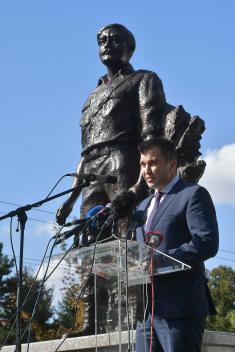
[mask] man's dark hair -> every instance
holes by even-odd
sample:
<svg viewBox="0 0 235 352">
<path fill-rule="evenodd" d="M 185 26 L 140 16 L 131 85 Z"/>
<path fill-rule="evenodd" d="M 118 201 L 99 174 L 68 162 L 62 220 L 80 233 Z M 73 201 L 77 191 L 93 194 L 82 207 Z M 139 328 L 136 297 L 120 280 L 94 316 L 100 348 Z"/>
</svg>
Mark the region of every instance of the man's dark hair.
<svg viewBox="0 0 235 352">
<path fill-rule="evenodd" d="M 155 139 L 150 139 L 143 142 L 138 145 L 138 149 L 141 154 L 144 154 L 153 148 L 159 148 L 164 158 L 168 161 L 173 160 L 177 160 L 177 156 L 175 148 L 172 142 L 166 139 L 162 138 L 153 138 Z"/>
<path fill-rule="evenodd" d="M 136 45 L 135 39 L 133 34 L 123 25 L 116 23 L 115 24 L 111 24 L 104 26 L 106 27 L 101 28 L 97 34 L 97 39 L 99 42 L 99 38 L 101 34 L 104 30 L 108 28 L 112 28 L 116 29 L 122 33 L 123 35 L 123 36 L 128 44 L 131 55 L 132 55 L 135 49 Z"/>
</svg>

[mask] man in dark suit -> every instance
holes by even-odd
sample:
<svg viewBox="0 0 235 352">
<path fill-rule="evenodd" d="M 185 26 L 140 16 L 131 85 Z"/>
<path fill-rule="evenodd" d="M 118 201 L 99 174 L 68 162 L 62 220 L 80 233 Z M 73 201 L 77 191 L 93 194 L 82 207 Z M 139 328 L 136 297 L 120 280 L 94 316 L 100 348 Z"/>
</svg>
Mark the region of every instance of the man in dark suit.
<svg viewBox="0 0 235 352">
<path fill-rule="evenodd" d="M 214 206 L 208 191 L 204 188 L 196 184 L 183 181 L 177 174 L 177 167 L 176 154 L 172 143 L 164 139 L 156 139 L 143 142 L 139 148 L 141 154 L 140 163 L 143 176 L 149 188 L 155 191 L 154 196 L 150 196 L 140 204 L 139 209 L 147 212 L 146 231 L 160 231 L 163 235 L 163 240 L 158 249 L 163 252 L 191 266 L 190 270 L 158 276 L 154 280 L 154 297 L 151 297 L 150 289 L 148 296 L 149 307 L 146 322 L 138 321 L 137 326 L 136 352 L 149 351 L 152 343 L 152 351 L 163 352 L 200 352 L 206 316 L 216 312 L 206 283 L 204 261 L 216 255 L 218 248 L 218 226 Z M 137 240 L 141 242 L 145 241 L 145 235 L 143 230 L 139 229 L 137 233 Z M 151 306 L 152 298 L 154 302 L 154 313 L 152 317 Z M 159 205 L 155 204 L 158 197 Z M 160 202 L 158 196 L 160 192 L 161 196 Z M 153 332 L 151 336 L 151 324 Z"/>
</svg>

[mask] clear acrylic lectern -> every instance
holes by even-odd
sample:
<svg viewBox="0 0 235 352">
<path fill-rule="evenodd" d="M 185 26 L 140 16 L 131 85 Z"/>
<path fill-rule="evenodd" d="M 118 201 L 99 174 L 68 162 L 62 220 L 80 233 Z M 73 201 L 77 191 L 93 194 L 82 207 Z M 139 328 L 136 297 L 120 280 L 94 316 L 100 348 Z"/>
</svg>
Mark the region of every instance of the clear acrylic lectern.
<svg viewBox="0 0 235 352">
<path fill-rule="evenodd" d="M 127 343 L 126 339 L 128 334 L 128 345 L 133 342 L 137 306 L 143 304 L 142 298 L 145 293 L 146 285 L 150 280 L 153 275 L 163 275 L 179 271 L 190 269 L 189 266 L 153 248 L 135 241 L 127 240 L 117 240 L 72 250 L 63 258 L 63 254 L 54 256 L 50 261 L 48 274 L 62 260 L 60 264 L 51 277 L 56 293 L 57 299 L 62 301 L 65 296 L 75 303 L 78 303 L 76 317 L 78 332 L 86 319 L 86 314 L 94 321 L 88 323 L 93 326 L 96 338 L 94 351 L 99 350 L 99 334 L 106 334 L 110 347 L 109 351 L 125 351 Z M 83 287 L 88 279 L 88 295 Z M 132 346 L 127 351 L 133 351 Z M 88 312 L 85 305 L 88 305 Z M 111 346 L 116 345 L 116 349 Z M 149 265 L 152 261 L 153 265 Z M 118 343 L 114 341 L 118 339 Z M 152 269 L 150 273 L 150 266 Z"/>
</svg>

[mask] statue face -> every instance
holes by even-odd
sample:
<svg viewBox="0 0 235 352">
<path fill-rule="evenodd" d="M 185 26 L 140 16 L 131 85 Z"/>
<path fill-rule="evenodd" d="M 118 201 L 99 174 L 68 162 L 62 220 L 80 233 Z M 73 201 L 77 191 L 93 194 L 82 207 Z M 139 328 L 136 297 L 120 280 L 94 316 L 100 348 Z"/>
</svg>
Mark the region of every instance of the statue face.
<svg viewBox="0 0 235 352">
<path fill-rule="evenodd" d="M 106 28 L 101 34 L 98 41 L 99 47 L 99 55 L 102 62 L 107 66 L 118 65 L 122 66 L 128 63 L 131 55 L 128 44 L 122 32 L 115 28 Z"/>
</svg>

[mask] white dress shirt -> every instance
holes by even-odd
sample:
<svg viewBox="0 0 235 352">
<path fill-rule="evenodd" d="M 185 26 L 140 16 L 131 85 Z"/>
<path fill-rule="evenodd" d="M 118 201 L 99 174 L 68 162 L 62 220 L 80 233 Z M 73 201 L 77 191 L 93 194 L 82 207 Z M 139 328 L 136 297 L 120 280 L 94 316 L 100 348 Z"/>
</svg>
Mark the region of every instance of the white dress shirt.
<svg viewBox="0 0 235 352">
<path fill-rule="evenodd" d="M 152 221 L 153 215 L 155 213 L 156 209 L 156 200 L 158 196 L 159 192 L 158 189 L 155 189 L 155 193 L 151 201 L 147 211 L 147 219 L 145 225 L 145 230 L 148 229 L 149 226 L 151 221 Z M 179 178 L 179 177 L 177 174 L 176 176 L 172 178 L 170 182 L 161 190 L 161 193 L 163 193 L 159 203 L 160 204 L 163 202 L 166 195 L 166 194 L 170 192 L 174 185 L 178 182 Z"/>
</svg>

